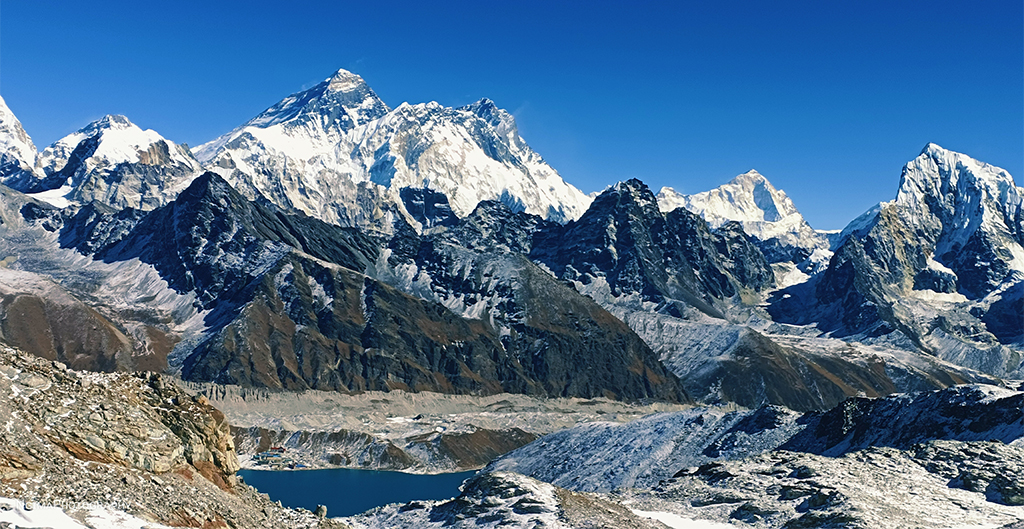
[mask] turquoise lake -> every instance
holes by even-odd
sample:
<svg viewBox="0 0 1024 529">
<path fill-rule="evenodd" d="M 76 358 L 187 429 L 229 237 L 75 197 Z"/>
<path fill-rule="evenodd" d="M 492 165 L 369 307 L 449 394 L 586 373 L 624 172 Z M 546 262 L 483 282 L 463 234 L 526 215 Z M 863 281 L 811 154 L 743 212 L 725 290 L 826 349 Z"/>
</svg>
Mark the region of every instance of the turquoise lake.
<svg viewBox="0 0 1024 529">
<path fill-rule="evenodd" d="M 291 508 L 301 507 L 312 511 L 319 505 L 326 505 L 328 517 L 347 516 L 360 513 L 375 507 L 392 503 L 416 500 L 436 500 L 447 499 L 458 495 L 458 489 L 464 480 L 473 475 L 474 471 L 448 474 L 422 475 L 395 472 L 349 469 L 323 469 L 317 470 L 283 471 L 243 470 L 237 472 L 246 483 L 269 495 L 271 499 Z"/>
</svg>

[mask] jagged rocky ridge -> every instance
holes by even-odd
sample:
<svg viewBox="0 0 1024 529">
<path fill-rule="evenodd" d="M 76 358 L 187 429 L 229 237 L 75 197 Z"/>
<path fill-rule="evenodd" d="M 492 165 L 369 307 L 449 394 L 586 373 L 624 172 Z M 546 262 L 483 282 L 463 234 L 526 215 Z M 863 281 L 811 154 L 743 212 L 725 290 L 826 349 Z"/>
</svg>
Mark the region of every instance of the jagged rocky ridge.
<svg viewBox="0 0 1024 529">
<path fill-rule="evenodd" d="M 849 396 L 863 393 L 872 396 L 945 387 L 951 384 L 974 382 L 996 383 L 996 378 L 897 347 L 869 347 L 815 338 L 820 333 L 760 322 L 755 303 L 774 288 L 772 273 L 761 251 L 734 221 L 712 231 L 704 220 L 681 207 L 666 213 L 658 212 L 656 198 L 641 182 L 634 180 L 617 185 L 597 197 L 584 217 L 564 225 L 514 222 L 501 218 L 502 238 L 512 241 L 511 250 L 529 251 L 529 255 L 623 320 L 649 344 L 694 398 L 706 402 L 731 401 L 753 408 L 770 402 L 803 411 L 830 408 Z M 534 233 L 533 237 L 507 235 L 518 223 Z"/>
<path fill-rule="evenodd" d="M 705 401 L 727 400 L 752 407 L 771 402 L 802 410 L 827 408 L 860 391 L 873 396 L 899 391 L 941 388 L 954 383 L 996 381 L 990 377 L 936 361 L 877 348 L 854 355 L 809 340 L 784 345 L 754 330 L 709 317 L 700 310 L 719 316 L 770 287 L 771 275 L 759 251 L 733 223 L 713 233 L 703 220 L 682 209 L 663 215 L 653 208 L 653 196 L 643 183 L 634 180 L 613 188 L 597 197 L 584 217 L 562 226 L 522 212 L 515 213 L 498 201 L 483 201 L 468 217 L 452 221 L 440 197 L 434 200 L 442 214 L 430 222 L 446 227 L 419 237 L 411 227 L 397 228 L 386 252 L 390 276 L 381 276 L 394 285 L 421 298 L 435 300 L 468 317 L 486 319 L 502 329 L 512 329 L 523 311 L 514 292 L 526 290 L 523 285 L 551 281 L 546 274 L 534 272 L 530 281 L 524 281 L 521 270 L 534 269 L 524 255 L 564 278 L 618 317 L 644 338 L 693 396 Z M 557 298 L 546 298 L 545 304 L 561 303 Z M 529 289 L 546 293 L 555 287 Z"/>
<path fill-rule="evenodd" d="M 656 198 L 642 182 L 634 179 L 616 185 L 599 195 L 580 219 L 565 225 L 549 225 L 536 236 L 529 256 L 548 267 L 556 277 L 585 284 L 604 283 L 614 298 L 636 298 L 625 303 L 652 303 L 659 312 L 681 315 L 690 307 L 712 316 L 721 317 L 746 295 L 765 290 L 773 284 L 772 274 L 763 256 L 742 231 L 733 227 L 713 233 L 704 221 L 685 210 L 677 209 L 663 215 L 659 210 Z"/>
<path fill-rule="evenodd" d="M 374 257 L 377 243 L 367 239 L 356 245 L 364 251 L 362 259 L 344 255 L 347 250 L 324 249 L 316 242 L 279 237 L 293 228 L 274 226 L 277 220 L 244 221 L 259 232 L 278 233 L 265 243 L 254 244 L 259 238 L 231 231 L 207 237 L 211 231 L 223 230 L 212 219 L 227 218 L 238 213 L 227 214 L 216 208 L 198 216 L 186 205 L 179 214 L 190 222 L 201 222 L 200 238 L 189 232 L 181 246 L 196 248 L 195 256 L 184 255 L 184 263 L 160 261 L 176 254 L 162 245 L 170 242 L 162 235 L 155 245 L 149 240 L 160 226 L 174 224 L 166 210 L 148 215 L 136 210 L 113 211 L 94 204 L 80 209 L 63 227 L 60 238 L 65 246 L 75 246 L 85 253 L 100 255 L 113 266 L 139 258 L 157 268 L 170 287 L 192 298 L 193 312 L 218 307 L 216 311 L 202 315 L 208 327 L 222 324 L 257 289 L 255 278 L 267 271 L 263 268 L 293 245 L 316 257 L 366 270 L 379 279 L 417 297 L 442 304 L 460 316 L 474 320 L 483 319 L 498 332 L 501 343 L 517 340 L 522 347 L 540 331 L 542 336 L 555 336 L 535 325 L 523 325 L 528 318 L 523 306 L 566 306 L 572 311 L 585 313 L 600 309 L 588 302 L 573 309 L 564 299 L 584 300 L 550 280 L 548 275 L 528 260 L 511 254 L 567 255 L 569 251 L 543 246 L 575 238 L 555 235 L 567 229 L 578 229 L 575 223 L 564 227 L 521 212 L 515 213 L 499 202 L 483 202 L 472 215 L 460 220 L 447 213 L 444 196 L 410 196 L 432 206 L 423 208 L 423 219 L 442 228 L 432 235 L 417 235 L 411 227 L 399 228 L 380 257 Z M 606 283 L 604 266 L 614 274 L 620 273 L 604 262 L 590 269 L 597 279 L 586 285 L 577 280 L 575 287 L 595 298 L 652 344 L 667 366 L 683 379 L 686 389 L 705 401 L 727 400 L 753 407 L 765 403 L 783 404 L 801 410 L 826 408 L 853 394 L 883 395 L 889 392 L 936 388 L 954 383 L 994 381 L 983 376 L 921 357 L 916 359 L 898 351 L 868 350 L 854 358 L 835 345 L 809 340 L 794 344 L 794 339 L 762 336 L 756 330 L 731 326 L 719 320 L 688 322 L 674 317 L 694 310 L 683 302 L 643 301 L 627 282 L 619 284 L 619 297 L 609 296 L 609 291 L 594 290 Z M 309 359 L 304 352 L 321 342 L 292 339 L 291 351 L 259 361 L 232 359 L 232 353 L 206 354 L 214 340 L 197 349 L 202 353 L 185 366 L 192 377 L 191 365 L 199 365 L 198 378 L 219 378 L 272 387 L 343 387 L 336 379 L 324 381 L 322 373 L 296 376 L 289 357 Z M 693 252 L 702 266 L 691 265 L 690 276 L 713 277 L 715 270 L 707 272 L 708 263 L 717 267 L 719 279 L 736 267 L 729 254 L 712 254 L 713 248 L 731 245 L 755 252 L 739 233 L 713 234 L 698 218 L 679 212 L 690 221 L 688 231 L 675 232 L 690 248 L 671 247 L 668 253 Z M 126 334 L 133 355 L 120 354 L 119 364 L 105 359 L 102 369 L 123 368 L 132 365 L 149 369 L 160 369 L 180 333 L 151 321 Z M 621 231 L 636 230 L 640 237 L 616 239 L 612 246 L 616 256 L 644 253 L 636 250 L 634 240 L 651 240 L 650 225 L 643 223 L 641 214 L 620 215 Z M 13 219 L 23 223 L 48 224 L 51 230 L 61 222 L 61 212 L 21 198 L 32 222 L 21 218 L 25 214 L 14 207 Z M 615 216 L 599 209 L 602 204 L 626 203 L 618 209 L 629 211 L 633 197 L 646 197 L 650 203 L 649 191 L 636 187 L 637 192 L 611 199 L 602 198 L 586 221 L 597 226 Z M 328 291 L 318 294 L 317 284 L 308 280 L 310 301 L 304 302 L 314 312 L 325 307 Z M 721 348 L 695 347 L 701 336 L 725 336 L 738 332 L 744 339 L 709 340 Z M 230 326 L 222 335 L 234 346 L 248 354 L 244 335 L 240 341 L 235 333 L 236 326 Z M 555 357 L 568 348 L 561 334 L 549 351 Z M 238 240 L 219 243 L 230 250 L 221 254 L 217 246 L 202 242 L 203 238 L 226 241 L 224 235 Z M 634 275 L 635 284 L 657 284 L 658 276 Z M 627 257 L 614 265 L 627 272 L 640 263 Z M 275 275 L 274 289 L 291 282 L 289 274 Z M 187 339 L 178 346 L 180 351 L 196 350 L 196 343 Z M 247 317 L 264 318 L 274 307 L 264 307 Z M 310 241 L 330 238 L 331 230 L 309 237 Z M 560 324 L 578 328 L 579 320 L 574 316 Z M 344 387 L 391 387 L 387 386 L 362 386 L 355 378 Z M 355 236 L 355 232 L 341 230 L 337 238 Z M 239 294 L 241 301 L 217 293 L 228 292 Z M 298 217 L 304 225 L 316 224 L 315 220 Z M 227 365 L 234 362 L 236 372 L 227 375 Z M 731 278 L 720 284 L 740 284 Z M 225 255 L 239 256 L 221 262 Z M 282 370 L 275 368 L 280 362 L 287 366 Z M 191 195 L 185 195 L 183 201 L 196 199 Z M 751 377 L 762 382 L 749 384 Z M 23 339 L 18 345 L 30 347 Z M 718 306 L 729 307 L 721 299 Z M 108 324 L 98 328 L 118 328 Z M 33 269 L 44 268 L 33 262 Z M 665 376 L 653 370 L 655 377 Z"/>
<path fill-rule="evenodd" d="M 512 329 L 500 328 L 491 321 L 464 318 L 435 302 L 413 298 L 375 279 L 379 248 L 374 240 L 350 228 L 339 228 L 308 217 L 286 215 L 275 207 L 247 201 L 217 175 L 210 172 L 196 179 L 174 202 L 148 213 L 126 210 L 110 213 L 93 206 L 83 207 L 64 224 L 59 241 L 110 263 L 138 259 L 153 266 L 174 291 L 194 294 L 196 307 L 204 312 L 209 338 L 179 353 L 184 378 L 288 389 L 318 388 L 345 391 L 392 389 L 490 393 L 504 391 L 556 396 L 612 396 L 618 398 L 686 399 L 673 376 L 665 372 L 647 346 L 631 330 L 588 299 L 557 283 L 520 257 L 516 297 L 521 316 Z M 611 369 L 589 370 L 583 358 L 603 360 Z M 584 333 L 570 325 L 584 325 Z"/>
<path fill-rule="evenodd" d="M 971 230 L 979 231 L 1006 270 L 985 272 L 990 293 L 965 303 L 951 288 L 940 257 L 926 262 L 909 292 L 884 283 L 893 278 L 845 263 L 858 263 L 855 242 L 869 236 L 883 250 L 893 230 L 872 237 L 883 212 L 860 219 L 832 241 L 844 247 L 829 270 L 821 274 L 822 238 L 811 232 L 786 196 L 753 171 L 714 191 L 674 199 L 710 219 L 710 225 L 681 208 L 671 209 L 672 190 L 662 190 L 661 203 L 638 181 L 625 182 L 603 193 L 582 217 L 563 225 L 526 213 L 543 210 L 491 188 L 479 208 L 447 187 L 417 184 L 385 187 L 372 182 L 392 160 L 374 149 L 372 166 L 355 178 L 370 194 L 339 193 L 367 201 L 356 208 L 368 223 L 382 236 L 368 241 L 365 267 L 354 270 L 421 300 L 441 304 L 464 321 L 485 321 L 496 333 L 491 345 L 522 347 L 539 336 L 561 356 L 568 345 L 523 307 L 557 305 L 565 293 L 548 273 L 584 293 L 635 331 L 699 400 L 732 400 L 752 407 L 769 401 L 803 410 L 829 407 L 851 394 L 877 395 L 965 382 L 993 382 L 988 376 L 1018 376 L 1021 289 L 1015 252 L 1020 193 L 1006 174 L 932 145 L 935 156 L 962 157 L 932 165 L 966 167 L 941 171 L 926 164 L 908 173 L 931 183 L 900 193 L 909 215 L 929 219 L 928 226 L 965 224 L 969 229 L 942 228 L 947 245 Z M 174 174 L 175 154 L 192 155 L 119 117 L 109 116 L 48 148 L 36 164 L 50 173 L 73 171 L 80 184 L 102 176 L 116 184 L 104 191 L 91 184 L 76 187 L 80 202 L 58 211 L 25 201 L 18 222 L 61 233 L 61 243 L 89 255 L 104 253 L 105 271 L 60 268 L 59 258 L 44 258 L 47 242 L 31 245 L 26 231 L 10 239 L 14 267 L 59 281 L 65 298 L 80 301 L 117 332 L 101 339 L 120 343 L 103 361 L 104 369 L 138 367 L 184 366 L 187 353 L 218 343 L 258 350 L 263 342 L 228 326 L 235 310 L 243 306 L 273 334 L 281 321 L 269 317 L 279 306 L 295 311 L 288 294 L 258 311 L 246 297 L 264 295 L 255 281 L 291 242 L 247 246 L 244 235 L 232 252 L 208 255 L 158 267 L 144 235 L 170 216 L 146 218 L 146 210 L 169 202 L 193 176 Z M 404 105 L 391 112 L 358 76 L 341 71 L 315 88 L 291 96 L 233 132 L 198 150 L 221 161 L 214 167 L 252 198 L 323 217 L 318 179 L 353 160 L 302 156 L 373 137 L 391 146 L 400 136 L 408 150 L 396 175 L 441 167 L 462 179 L 459 188 L 478 190 L 487 173 L 437 162 L 439 137 L 463 155 L 480 147 L 491 161 L 532 159 L 508 115 L 486 100 L 462 109 Z M 231 369 L 238 380 L 256 377 L 271 387 L 339 386 L 362 387 L 356 378 L 343 383 L 309 371 L 296 377 L 290 360 L 321 341 L 291 338 L 293 352 L 281 354 L 276 340 L 271 361 L 239 361 Z M 86 276 L 106 278 L 140 258 L 149 277 L 157 267 L 165 286 L 149 288 L 165 300 L 160 307 L 146 308 L 143 295 L 113 307 L 87 285 Z M 275 274 L 275 290 L 294 279 L 311 278 L 307 315 L 318 312 L 330 293 L 311 272 Z M 77 345 L 46 335 L 60 329 L 51 327 L 17 343 L 53 356 Z M 153 189 L 110 168 L 151 167 L 172 185 Z M 229 353 L 193 356 L 206 378 L 228 371 Z M 989 187 L 980 215 L 956 213 L 956 201 Z M 257 178 L 223 160 L 252 155 L 267 169 Z M 596 306 L 566 306 L 558 327 L 577 326 L 579 309 L 594 321 Z M 143 200 L 133 210 L 115 195 L 139 191 Z M 103 246 L 133 231 L 136 248 Z M 928 217 L 917 210 L 949 203 L 951 210 Z M 10 114 L 10 143 L 25 146 Z M 849 347 L 825 340 L 821 332 L 847 340 Z M 718 348 L 691 346 L 704 335 Z M 218 259 L 243 259 L 218 269 Z M 958 272 L 973 282 L 965 261 Z M 540 190 L 540 179 L 519 182 Z M 286 318 L 306 330 L 298 314 Z M 763 321 L 767 315 L 795 327 Z M 289 366 L 270 377 L 279 361 Z M 282 150 L 264 157 L 271 143 Z M 959 178 L 960 171 L 983 177 Z M 736 384 L 753 376 L 755 384 Z"/>
</svg>

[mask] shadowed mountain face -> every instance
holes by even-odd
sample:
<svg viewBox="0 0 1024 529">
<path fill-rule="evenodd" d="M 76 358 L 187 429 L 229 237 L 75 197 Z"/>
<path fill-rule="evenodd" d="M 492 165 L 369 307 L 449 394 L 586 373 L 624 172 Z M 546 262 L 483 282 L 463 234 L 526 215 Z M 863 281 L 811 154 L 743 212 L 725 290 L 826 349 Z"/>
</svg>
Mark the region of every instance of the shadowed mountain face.
<svg viewBox="0 0 1024 529">
<path fill-rule="evenodd" d="M 780 404 L 800 410 L 823 409 L 859 392 L 870 395 L 992 380 L 934 363 L 910 361 L 875 351 L 836 355 L 809 342 L 779 343 L 779 339 L 743 328 L 736 339 L 721 342 L 713 320 L 689 323 L 678 318 L 694 307 L 716 315 L 742 301 L 743 293 L 765 288 L 766 268 L 758 251 L 733 222 L 711 232 L 704 221 L 682 209 L 664 214 L 644 209 L 654 201 L 637 181 L 600 196 L 582 220 L 563 227 L 495 201 L 483 202 L 465 219 L 450 217 L 443 195 L 407 191 L 410 202 L 423 204 L 424 220 L 438 219 L 437 229 L 422 235 L 398 220 L 391 240 L 374 239 L 303 216 L 286 215 L 274 207 L 247 201 L 217 176 L 210 173 L 199 178 L 172 203 L 151 213 L 87 206 L 65 223 L 60 240 L 112 263 L 137 258 L 152 265 L 174 290 L 194 293 L 209 329 L 203 342 L 180 347 L 172 359 L 186 378 L 276 388 L 350 391 L 400 389 L 465 393 L 522 392 L 527 394 L 685 400 L 687 392 L 703 400 L 737 402 L 745 405 Z M 617 295 L 598 303 L 576 291 L 588 288 L 584 280 L 614 288 Z M 546 272 L 557 262 L 567 272 L 585 269 L 570 286 Z M 638 300 L 638 309 L 622 310 L 618 300 Z M 687 335 L 708 336 L 713 347 L 699 344 Z"/>
<path fill-rule="evenodd" d="M 507 310 L 518 317 L 501 322 L 454 312 L 434 299 L 413 297 L 366 274 L 385 273 L 388 265 L 378 258 L 380 243 L 352 229 L 339 228 L 308 217 L 287 215 L 276 208 L 247 201 L 217 175 L 208 173 L 196 179 L 174 202 L 145 215 L 127 210 L 106 214 L 96 207 L 84 208 L 67 222 L 61 235 L 62 244 L 84 250 L 109 263 L 137 259 L 152 265 L 175 291 L 196 293 L 196 307 L 204 311 L 209 337 L 193 348 L 177 352 L 184 378 L 275 388 L 349 391 L 398 389 L 458 393 L 513 392 L 555 396 L 603 396 L 631 400 L 650 398 L 674 401 L 686 399 L 675 377 L 665 371 L 649 348 L 628 327 L 588 299 L 555 281 L 522 256 L 507 256 L 502 268 L 512 271 Z M 413 231 L 407 244 L 418 255 L 427 251 Z"/>
<path fill-rule="evenodd" d="M 642 300 L 669 307 L 669 311 L 679 311 L 670 307 L 680 301 L 710 315 L 721 317 L 724 309 L 744 293 L 763 290 L 773 285 L 773 275 L 763 255 L 740 230 L 730 227 L 719 232 L 712 232 L 703 220 L 682 208 L 664 214 L 659 211 L 656 198 L 640 180 L 631 180 L 619 184 L 599 195 L 580 219 L 562 226 L 552 225 L 536 235 L 530 256 L 548 267 L 557 277 L 586 284 L 598 280 L 607 282 L 611 295 L 618 298 L 635 294 Z"/>
</svg>

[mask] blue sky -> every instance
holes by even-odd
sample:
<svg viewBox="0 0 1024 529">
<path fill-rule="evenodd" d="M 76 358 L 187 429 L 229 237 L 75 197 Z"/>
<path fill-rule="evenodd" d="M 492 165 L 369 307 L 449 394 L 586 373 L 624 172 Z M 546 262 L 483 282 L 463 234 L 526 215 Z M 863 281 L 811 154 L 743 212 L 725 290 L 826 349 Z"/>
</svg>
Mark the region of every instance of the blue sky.
<svg viewBox="0 0 1024 529">
<path fill-rule="evenodd" d="M 876 202 L 894 197 L 902 165 L 930 141 L 1007 169 L 1021 185 L 1024 169 L 1024 8 L 1021 1 L 962 2 L 550 2 L 306 2 L 69 2 L 4 1 L 0 8 L 0 92 L 40 148 L 108 113 L 119 113 L 176 141 L 197 145 L 230 130 L 287 95 L 318 82 L 340 67 L 360 73 L 389 106 L 434 100 L 446 105 L 462 105 L 487 96 L 517 116 L 522 137 L 570 182 L 588 193 L 629 177 L 641 178 L 656 191 L 665 184 L 687 193 L 710 189 L 753 167 L 786 191 L 815 228 L 837 229 Z"/>
</svg>

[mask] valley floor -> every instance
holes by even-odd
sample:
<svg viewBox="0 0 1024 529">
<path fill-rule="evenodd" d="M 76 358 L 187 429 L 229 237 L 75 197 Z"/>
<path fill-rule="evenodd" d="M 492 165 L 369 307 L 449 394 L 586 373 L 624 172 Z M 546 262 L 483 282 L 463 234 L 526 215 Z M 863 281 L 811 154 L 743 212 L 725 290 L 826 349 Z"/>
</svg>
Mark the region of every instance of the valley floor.
<svg viewBox="0 0 1024 529">
<path fill-rule="evenodd" d="M 183 383 L 184 387 L 202 395 L 226 415 L 233 428 L 236 448 L 243 468 L 258 467 L 254 455 L 273 446 L 285 447 L 287 458 L 308 468 L 357 468 L 424 473 L 454 472 L 481 468 L 494 458 L 545 435 L 581 424 L 595 422 L 625 423 L 655 413 L 688 409 L 686 405 L 663 403 L 631 404 L 602 398 L 592 399 L 568 398 L 547 399 L 515 394 L 501 394 L 486 396 L 452 395 L 429 392 L 370 392 L 354 395 L 320 391 L 278 392 L 212 384 Z"/>
</svg>

